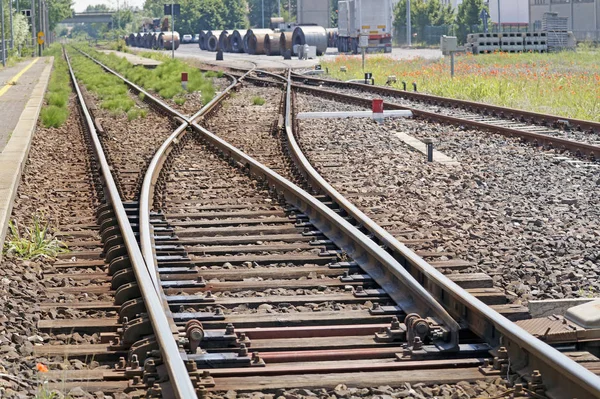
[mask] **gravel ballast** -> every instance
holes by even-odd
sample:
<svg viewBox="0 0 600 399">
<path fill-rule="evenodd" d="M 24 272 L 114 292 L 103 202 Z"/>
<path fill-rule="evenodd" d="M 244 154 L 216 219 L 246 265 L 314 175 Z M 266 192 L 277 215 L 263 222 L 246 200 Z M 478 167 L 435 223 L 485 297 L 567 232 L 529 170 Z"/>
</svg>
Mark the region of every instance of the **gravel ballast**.
<svg viewBox="0 0 600 399">
<path fill-rule="evenodd" d="M 600 215 L 598 196 L 600 181 L 597 164 L 578 162 L 551 151 L 547 152 L 501 136 L 407 119 L 388 120 L 382 127 L 369 119 L 301 120 L 299 138 L 309 158 L 323 176 L 377 222 L 384 223 L 389 230 L 415 230 L 414 234 L 397 237 L 401 239 L 429 238 L 438 243 L 435 251 L 455 253 L 456 257 L 474 262 L 479 269 L 493 276 L 495 284 L 507 290 L 517 302 L 532 299 L 554 299 L 591 296 L 600 291 L 599 273 L 600 252 L 597 248 L 598 235 L 597 220 Z M 458 166 L 449 166 L 437 163 L 427 163 L 424 155 L 413 150 L 394 136 L 393 132 L 404 132 L 419 138 L 432 137 L 435 141 L 435 148 L 460 162 Z M 298 111 L 345 110 L 359 108 L 298 94 Z"/>
</svg>

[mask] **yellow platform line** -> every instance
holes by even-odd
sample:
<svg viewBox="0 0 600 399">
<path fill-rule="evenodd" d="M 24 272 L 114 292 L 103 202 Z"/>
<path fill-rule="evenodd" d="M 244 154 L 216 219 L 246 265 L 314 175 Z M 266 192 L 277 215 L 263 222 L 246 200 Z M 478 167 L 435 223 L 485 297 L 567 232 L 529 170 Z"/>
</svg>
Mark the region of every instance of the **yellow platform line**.
<svg viewBox="0 0 600 399">
<path fill-rule="evenodd" d="M 18 73 L 10 80 L 8 82 L 5 86 L 0 89 L 0 96 L 1 96 L 7 92 L 9 88 L 15 84 L 21 76 L 35 64 L 39 59 L 40 58 L 35 58 L 33 61 L 22 70 Z"/>
</svg>

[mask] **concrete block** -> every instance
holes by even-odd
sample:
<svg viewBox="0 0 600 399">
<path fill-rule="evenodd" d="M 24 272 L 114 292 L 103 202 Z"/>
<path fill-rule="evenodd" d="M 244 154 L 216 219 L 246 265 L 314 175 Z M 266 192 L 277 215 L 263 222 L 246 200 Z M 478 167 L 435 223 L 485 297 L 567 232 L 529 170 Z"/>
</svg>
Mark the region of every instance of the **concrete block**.
<svg viewBox="0 0 600 399">
<path fill-rule="evenodd" d="M 569 308 L 583 304 L 594 300 L 594 298 L 578 298 L 576 299 L 568 299 L 546 300 L 533 300 L 528 302 L 528 306 L 532 317 L 537 318 L 550 316 L 554 314 L 564 316 Z"/>
</svg>

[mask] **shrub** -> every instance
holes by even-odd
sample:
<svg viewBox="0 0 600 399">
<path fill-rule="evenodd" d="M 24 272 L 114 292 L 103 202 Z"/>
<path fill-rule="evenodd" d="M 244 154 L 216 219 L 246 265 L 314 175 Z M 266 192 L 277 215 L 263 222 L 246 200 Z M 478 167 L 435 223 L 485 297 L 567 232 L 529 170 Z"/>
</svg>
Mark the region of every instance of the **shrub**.
<svg viewBox="0 0 600 399">
<path fill-rule="evenodd" d="M 265 102 L 266 102 L 264 98 L 257 96 L 252 98 L 254 99 L 252 100 L 253 104 L 253 105 L 257 105 L 261 106 L 265 104 Z"/>
</svg>

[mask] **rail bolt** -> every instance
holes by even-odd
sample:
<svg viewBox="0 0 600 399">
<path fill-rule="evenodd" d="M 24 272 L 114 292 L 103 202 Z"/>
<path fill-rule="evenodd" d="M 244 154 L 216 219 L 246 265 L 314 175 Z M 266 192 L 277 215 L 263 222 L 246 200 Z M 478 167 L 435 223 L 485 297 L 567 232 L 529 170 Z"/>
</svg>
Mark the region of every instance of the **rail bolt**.
<svg viewBox="0 0 600 399">
<path fill-rule="evenodd" d="M 154 360 L 155 359 L 149 358 L 148 357 L 144 363 L 144 371 L 147 372 L 152 373 L 156 372 L 156 364 Z"/>
<path fill-rule="evenodd" d="M 226 326 L 225 333 L 227 335 L 233 335 L 235 333 L 235 329 L 233 324 L 232 323 L 228 323 Z"/>
<path fill-rule="evenodd" d="M 208 391 L 207 390 L 203 385 L 197 387 L 196 392 L 198 399 L 203 399 L 207 398 Z"/>
<path fill-rule="evenodd" d="M 532 383 L 541 384 L 542 382 L 542 376 L 539 370 L 534 370 L 531 375 L 532 379 L 531 381 Z"/>
<path fill-rule="evenodd" d="M 507 347 L 500 347 L 498 350 L 498 358 L 504 360 L 504 359 L 508 359 L 508 352 L 506 348 Z M 539 371 L 538 372 L 539 374 Z"/>
<path fill-rule="evenodd" d="M 187 360 L 185 363 L 187 371 L 190 372 L 198 371 L 197 370 L 197 365 L 195 361 L 193 360 Z"/>
<path fill-rule="evenodd" d="M 137 354 L 133 354 L 131 358 L 130 366 L 132 369 L 136 369 L 140 367 L 139 359 Z"/>
<path fill-rule="evenodd" d="M 249 356 L 248 355 L 248 350 L 245 344 L 246 343 L 241 343 L 239 348 L 238 355 L 238 356 L 243 357 Z M 254 354 L 253 355 L 254 357 Z"/>
<path fill-rule="evenodd" d="M 419 336 L 415 336 L 413 340 L 412 350 L 418 350 L 422 349 L 423 345 L 423 343 L 420 337 Z"/>
</svg>

